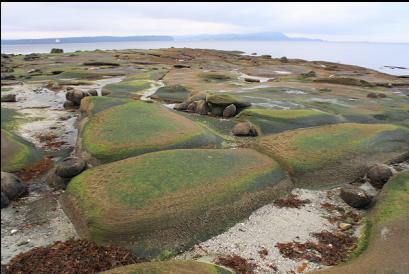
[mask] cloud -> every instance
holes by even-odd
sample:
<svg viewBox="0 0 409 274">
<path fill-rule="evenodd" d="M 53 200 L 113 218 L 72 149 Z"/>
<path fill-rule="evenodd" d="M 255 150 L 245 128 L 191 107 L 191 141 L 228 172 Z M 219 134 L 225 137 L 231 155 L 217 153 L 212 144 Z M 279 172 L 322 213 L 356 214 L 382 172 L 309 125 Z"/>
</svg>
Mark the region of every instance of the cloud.
<svg viewBox="0 0 409 274">
<path fill-rule="evenodd" d="M 2 3 L 1 16 L 1 26 L 2 38 L 27 38 L 79 36 L 116 35 L 168 35 L 245 33 L 263 31 L 279 31 L 287 34 L 317 38 L 330 38 L 334 40 L 409 42 L 409 5 L 404 3 L 249 3 L 150 3 Z"/>
</svg>

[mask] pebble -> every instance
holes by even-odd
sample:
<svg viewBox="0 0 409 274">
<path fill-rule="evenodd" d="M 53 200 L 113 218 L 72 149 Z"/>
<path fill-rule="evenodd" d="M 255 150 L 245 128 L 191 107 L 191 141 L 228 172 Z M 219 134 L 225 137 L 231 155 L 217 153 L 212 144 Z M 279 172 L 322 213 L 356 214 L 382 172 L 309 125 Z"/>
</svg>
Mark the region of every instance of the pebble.
<svg viewBox="0 0 409 274">
<path fill-rule="evenodd" d="M 353 226 L 351 224 L 347 223 L 340 223 L 339 226 L 340 229 L 344 231 L 349 229 Z"/>
</svg>

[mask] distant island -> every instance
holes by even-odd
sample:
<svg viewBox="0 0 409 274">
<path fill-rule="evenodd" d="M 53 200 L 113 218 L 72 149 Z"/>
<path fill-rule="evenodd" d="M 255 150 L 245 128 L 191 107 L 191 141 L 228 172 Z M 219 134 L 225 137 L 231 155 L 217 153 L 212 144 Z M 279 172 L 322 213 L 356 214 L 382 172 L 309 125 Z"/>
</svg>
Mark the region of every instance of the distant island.
<svg viewBox="0 0 409 274">
<path fill-rule="evenodd" d="M 224 34 L 212 35 L 206 34 L 196 35 L 174 36 L 155 35 L 143 36 L 106 36 L 84 37 L 72 37 L 52 38 L 30 39 L 6 39 L 0 41 L 2 45 L 38 44 L 54 44 L 77 43 L 113 42 L 147 41 L 240 41 L 313 41 L 323 41 L 320 39 L 314 39 L 299 37 L 291 37 L 279 32 L 260 32 L 262 33 L 239 34 Z"/>
</svg>

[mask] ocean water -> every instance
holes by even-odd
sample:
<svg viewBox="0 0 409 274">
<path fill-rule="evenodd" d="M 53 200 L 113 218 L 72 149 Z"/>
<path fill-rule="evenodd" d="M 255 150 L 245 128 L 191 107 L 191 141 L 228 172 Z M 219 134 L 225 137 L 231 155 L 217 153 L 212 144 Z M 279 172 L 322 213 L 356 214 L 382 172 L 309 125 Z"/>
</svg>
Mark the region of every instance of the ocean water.
<svg viewBox="0 0 409 274">
<path fill-rule="evenodd" d="M 106 50 L 135 49 L 152 49 L 173 47 L 182 48 L 182 47 L 208 49 L 231 50 L 239 50 L 249 54 L 253 53 L 262 54 L 269 54 L 273 57 L 280 57 L 285 56 L 289 58 L 298 58 L 312 61 L 313 60 L 328 61 L 340 63 L 356 65 L 373 69 L 386 73 L 397 75 L 409 75 L 409 43 L 357 43 L 335 42 L 296 42 L 274 41 L 193 41 L 189 42 L 177 41 L 151 41 L 147 42 L 112 42 L 82 43 L 23 45 L 1 45 L 1 53 L 25 54 L 32 53 L 48 53 L 54 47 L 62 48 L 66 52 L 73 52 L 77 50 L 93 50 L 97 49 Z M 403 67 L 407 69 L 392 69 L 384 66 Z"/>
</svg>

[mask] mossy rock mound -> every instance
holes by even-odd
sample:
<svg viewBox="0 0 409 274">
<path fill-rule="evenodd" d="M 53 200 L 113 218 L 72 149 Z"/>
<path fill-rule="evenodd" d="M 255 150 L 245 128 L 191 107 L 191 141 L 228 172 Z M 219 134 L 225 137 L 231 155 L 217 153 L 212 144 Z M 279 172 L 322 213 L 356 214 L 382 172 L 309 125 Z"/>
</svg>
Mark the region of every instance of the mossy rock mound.
<svg viewBox="0 0 409 274">
<path fill-rule="evenodd" d="M 300 129 L 261 137 L 258 143 L 259 149 L 278 160 L 287 167 L 297 186 L 316 188 L 323 186 L 330 186 L 348 182 L 361 175 L 368 163 L 383 162 L 409 149 L 409 129 L 391 124 L 366 124 L 346 123 L 305 129 Z"/>
<path fill-rule="evenodd" d="M 409 249 L 409 210 L 409 171 L 399 173 L 395 176 L 384 186 L 375 206 L 368 215 L 365 220 L 357 248 L 353 257 L 348 263 L 337 266 L 318 273 L 409 273 L 408 259 Z"/>
<path fill-rule="evenodd" d="M 151 87 L 151 83 L 149 81 L 145 80 L 131 80 L 129 81 L 124 81 L 117 83 L 109 84 L 103 87 L 102 92 L 103 94 L 107 94 L 107 96 L 118 98 L 130 98 L 135 95 L 136 95 L 136 93 L 149 88 Z"/>
<path fill-rule="evenodd" d="M 86 96 L 88 97 L 84 97 L 81 101 L 80 110 L 88 115 L 92 116 L 93 115 L 99 112 L 110 108 L 115 106 L 122 105 L 133 101 L 131 99 L 121 98 L 115 98 L 99 96 Z"/>
<path fill-rule="evenodd" d="M 116 268 L 111 270 L 103 272 L 103 274 L 165 274 L 190 274 L 194 273 L 207 274 L 230 274 L 235 273 L 230 271 L 225 268 L 212 264 L 202 262 L 194 261 L 174 260 L 169 261 L 140 263 Z"/>
<path fill-rule="evenodd" d="M 1 170 L 8 172 L 14 172 L 22 169 L 30 165 L 35 161 L 39 159 L 39 153 L 26 142 L 22 139 L 16 135 L 4 129 L 1 129 Z"/>
<path fill-rule="evenodd" d="M 248 107 L 252 104 L 240 96 L 238 96 L 226 93 L 210 93 L 212 94 L 207 94 L 206 98 L 206 102 L 207 102 L 213 105 L 223 106 L 225 107 L 229 105 L 233 104 L 238 108 L 243 108 Z"/>
<path fill-rule="evenodd" d="M 188 97 L 190 93 L 188 89 L 183 86 L 179 85 L 175 85 L 173 86 L 167 86 L 159 88 L 151 97 L 151 98 L 170 103 L 179 103 L 185 101 Z"/>
<path fill-rule="evenodd" d="M 285 173 L 275 161 L 267 156 L 250 149 L 181 149 L 150 153 L 95 167 L 82 173 L 71 181 L 62 199 L 65 211 L 73 222 L 79 235 L 93 240 L 101 244 L 115 243 L 128 247 L 138 256 L 161 257 L 185 250 L 224 231 L 249 215 L 256 209 L 272 201 L 291 187 Z"/>
<path fill-rule="evenodd" d="M 149 152 L 170 149 L 180 148 L 215 147 L 221 142 L 221 139 L 208 132 L 207 130 L 190 120 L 158 104 L 138 101 L 128 103 L 108 108 L 95 114 L 86 122 L 82 131 L 82 149 L 89 153 L 91 157 L 101 162 L 109 162 Z M 113 102 L 106 102 L 110 104 Z"/>
<path fill-rule="evenodd" d="M 313 82 L 322 83 L 327 83 L 345 85 L 359 86 L 366 87 L 371 87 L 374 85 L 362 79 L 361 79 L 345 77 L 335 77 L 331 78 L 321 78 L 313 80 Z"/>
<path fill-rule="evenodd" d="M 232 80 L 234 79 L 232 75 L 228 73 L 218 72 L 204 72 L 199 75 L 205 82 L 222 82 Z"/>
<path fill-rule="evenodd" d="M 331 124 L 342 122 L 344 118 L 316 110 L 308 110 L 304 109 L 294 110 L 284 110 L 262 109 L 250 108 L 252 109 L 247 109 L 240 113 L 237 118 L 238 121 L 250 121 L 259 127 L 259 128 L 263 134 L 278 133 L 287 130 Z"/>
</svg>

